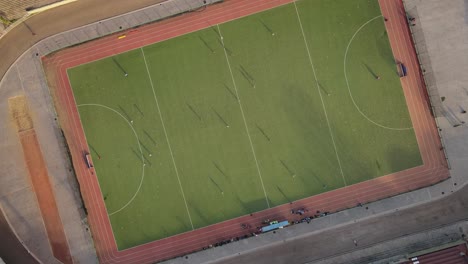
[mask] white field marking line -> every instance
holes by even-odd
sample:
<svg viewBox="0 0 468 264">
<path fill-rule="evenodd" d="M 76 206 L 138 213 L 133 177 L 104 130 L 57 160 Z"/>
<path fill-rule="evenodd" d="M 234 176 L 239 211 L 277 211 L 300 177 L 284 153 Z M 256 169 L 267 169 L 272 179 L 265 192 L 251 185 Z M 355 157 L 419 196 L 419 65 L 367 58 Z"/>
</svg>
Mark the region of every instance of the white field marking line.
<svg viewBox="0 0 468 264">
<path fill-rule="evenodd" d="M 408 103 L 408 109 L 410 113 L 410 116 L 413 115 L 414 120 L 412 120 L 412 124 L 420 123 L 420 127 L 425 127 L 426 119 L 424 115 L 421 111 L 417 103 L 421 97 L 421 93 L 418 92 L 414 95 L 413 89 L 409 89 L 408 93 L 415 96 L 411 96 L 411 101 L 404 95 Z M 396 47 L 394 45 L 390 45 L 392 52 L 393 56 L 396 57 L 400 56 L 405 57 L 399 49 L 399 47 L 397 44 L 401 42 L 397 37 L 398 33 L 389 31 L 390 25 L 393 30 L 394 27 L 398 29 L 398 25 L 393 25 L 395 20 L 391 19 L 385 23 L 386 30 L 389 32 L 388 37 L 391 43 L 389 44 L 395 43 Z M 421 144 L 426 146 L 426 140 L 424 136 L 419 137 L 420 132 L 419 131 L 413 126 L 418 144 L 419 151 L 421 152 L 421 156 L 424 163 L 424 157 L 428 157 L 429 161 L 433 161 L 432 158 L 432 153 L 428 152 L 425 147 L 423 153 L 421 150 Z M 393 14 L 390 13 L 386 5 L 381 5 L 382 13 L 386 8 L 388 15 L 393 17 Z M 401 80 L 402 86 L 404 81 L 405 80 Z M 432 168 L 428 168 L 426 170 L 428 171 Z M 399 17 L 398 13 L 395 17 Z M 432 164 L 431 162 L 426 164 Z M 426 154 L 429 153 L 429 156 Z"/>
<path fill-rule="evenodd" d="M 117 244 L 110 219 L 103 199 L 101 186 L 99 180 L 95 177 L 91 178 L 91 173 L 82 166 L 78 166 L 79 171 L 83 172 L 84 182 L 88 185 L 91 201 L 101 201 L 101 203 L 97 202 L 96 205 L 101 209 L 97 209 L 96 217 L 96 221 L 103 226 L 108 226 L 113 240 L 108 239 L 109 237 L 109 233 L 104 230 L 104 243 L 109 246 L 108 242 L 112 243 L 111 248 L 117 248 Z M 82 119 L 77 107 L 77 102 L 73 92 L 68 71 L 65 71 L 67 77 L 64 79 L 64 74 L 58 74 L 62 84 L 66 87 L 68 86 L 71 92 L 71 96 L 65 92 L 66 101 L 65 102 L 66 107 L 70 110 L 70 115 L 73 111 L 73 105 L 75 105 L 78 119 L 75 119 L 75 115 L 71 115 L 72 125 L 70 128 L 72 132 L 78 139 L 78 146 L 82 149 L 88 149 L 89 145 L 82 125 Z M 116 259 L 115 255 L 113 251 L 106 251 L 102 254 L 107 254 L 112 260 Z M 84 142 L 82 140 L 78 131 L 82 131 Z M 101 232 L 102 228 L 97 228 L 97 233 Z M 100 243 L 95 246 L 101 247 Z M 94 181 L 97 184 L 93 184 Z M 94 187 L 97 186 L 97 189 Z"/>
<path fill-rule="evenodd" d="M 151 243 L 150 241 L 149 243 Z"/>
<path fill-rule="evenodd" d="M 97 181 L 97 185 L 99 189 L 97 192 L 94 188 L 90 189 L 90 196 L 92 196 L 96 195 L 97 196 L 93 199 L 95 200 L 103 197 L 100 195 L 102 194 L 101 189 L 99 183 L 99 181 Z M 116 248 L 116 246 L 115 241 L 116 243 L 115 237 L 113 232 L 111 232 L 112 236 L 113 236 L 113 240 L 105 239 L 105 244 L 108 245 L 108 242 L 113 243 L 115 248 Z M 100 217 L 102 216 L 100 214 L 97 216 L 97 220 L 101 225 L 101 220 L 105 222 L 108 218 L 104 219 Z M 77 126 L 75 119 L 73 126 L 76 128 L 71 131 L 75 134 L 77 129 L 79 130 L 80 129 L 76 127 L 80 127 L 81 126 Z M 119 257 L 115 257 L 114 253 L 112 252 L 108 254 L 110 254 L 110 259 L 113 260 L 117 259 Z M 72 96 L 73 100 L 72 104 L 76 102 L 74 98 L 74 94 L 72 92 Z M 70 99 L 68 95 L 66 97 L 69 103 Z M 86 136 L 84 136 L 85 140 L 85 144 L 84 145 L 87 146 L 86 140 Z M 83 145 L 83 144 L 80 139 L 79 142 L 82 147 Z M 87 184 L 88 182 L 89 184 L 88 178 L 85 178 Z M 107 237 L 107 231 L 103 234 Z M 98 209 L 98 214 L 102 212 Z M 3 78 L 0 82 L 0 85 L 3 81 Z M 67 103 L 67 107 L 71 106 Z M 105 206 L 104 205 L 104 210 L 106 210 Z M 146 244 L 151 243 L 150 241 Z M 61 79 L 63 81 L 62 76 Z M 79 113 L 78 111 L 78 115 L 79 117 Z M 81 167 L 80 170 L 82 171 Z M 80 117 L 79 120 L 81 119 Z M 99 229 L 98 232 L 100 231 Z"/>
<path fill-rule="evenodd" d="M 409 64 L 417 68 L 421 67 L 418 64 L 418 58 L 412 59 L 411 50 L 410 52 L 406 45 L 409 41 L 411 47 L 411 39 L 408 39 L 408 35 L 403 32 L 399 31 L 399 33 L 395 32 L 394 37 L 398 43 L 403 43 L 403 47 L 400 51 L 400 45 L 397 46 L 397 50 L 402 57 L 409 60 Z M 417 87 L 416 92 L 414 89 L 410 89 L 410 93 L 415 92 L 416 95 L 420 95 L 421 101 L 425 101 L 425 96 L 420 88 L 418 80 L 418 75 L 414 71 L 410 71 L 410 75 L 415 76 L 408 81 L 412 83 L 411 87 Z M 424 118 L 421 120 L 417 120 L 420 125 L 420 129 L 431 127 L 431 122 L 428 120 L 432 120 L 432 116 L 428 118 Z M 429 138 L 423 137 L 423 144 L 426 146 L 426 140 L 429 140 L 428 144 L 433 143 L 437 145 L 439 140 L 437 135 L 435 136 L 431 133 Z M 425 103 L 423 102 L 414 107 L 418 109 L 418 114 L 424 116 L 429 116 L 425 110 Z M 436 154 L 432 151 L 428 151 L 426 147 L 426 154 L 429 153 L 429 157 L 437 162 L 437 158 Z M 395 27 L 397 28 L 401 26 L 401 21 L 397 20 Z M 394 21 L 396 20 L 391 20 L 392 28 L 394 25 Z M 388 9 L 388 5 L 385 5 L 385 8 L 390 12 Z M 421 85 L 424 85 L 424 80 L 420 80 L 422 81 Z M 402 40 L 399 36 L 403 35 Z M 398 12 L 397 15 L 393 17 L 398 17 Z"/>
<path fill-rule="evenodd" d="M 121 211 L 127 207 L 135 198 L 139 192 L 141 188 L 144 179 L 145 173 L 144 175 L 145 169 L 145 165 L 143 156 L 143 152 L 141 147 L 139 138 L 131 123 L 120 113 L 116 110 L 110 107 L 103 105 L 99 104 L 95 104 L 89 103 L 91 104 L 83 104 L 77 105 L 77 107 L 88 106 L 90 106 L 101 107 L 111 111 L 117 114 L 123 119 L 124 119 L 133 132 L 137 141 L 141 156 L 142 166 L 142 174 L 140 182 L 138 187 L 137 190 L 129 201 L 123 206 L 119 209 L 110 213 L 108 213 L 109 217 Z"/>
<path fill-rule="evenodd" d="M 431 127 L 430 120 L 430 116 L 428 119 L 428 115 L 422 114 L 425 113 L 423 104 L 417 104 L 413 107 L 420 110 L 417 111 L 418 116 L 423 118 L 417 118 L 416 122 L 420 123 L 421 129 L 424 127 Z M 417 60 L 411 59 L 411 51 L 404 45 L 403 52 L 398 45 L 396 48 L 401 56 L 409 59 L 409 64 L 419 67 Z M 402 43 L 407 43 L 406 40 L 408 40 L 411 44 L 411 40 L 407 38 L 407 35 L 403 33 L 399 34 L 395 32 L 394 35 L 395 42 Z M 424 145 L 433 143 L 438 145 L 437 142 L 438 141 L 437 136 L 431 134 L 429 141 L 430 142 L 426 142 L 426 137 L 422 137 L 422 144 Z M 428 157 L 429 161 L 437 161 L 437 157 L 435 157 L 435 152 L 429 151 L 425 147 L 425 152 Z M 416 82 L 413 87 L 419 87 L 417 79 L 419 78 L 415 72 L 410 72 L 410 75 L 416 76 L 408 81 L 412 83 Z M 424 102 L 425 98 L 421 90 L 421 89 L 417 89 L 416 93 Z M 398 28 L 400 23 L 398 21 L 395 26 L 393 22 L 396 20 L 391 20 L 391 26 Z M 391 12 L 388 9 L 388 5 L 383 6 L 387 12 Z M 403 34 L 403 40 L 402 42 L 399 35 Z M 413 94 L 413 89 L 410 89 L 410 93 Z M 397 13 L 394 17 L 398 17 Z M 438 164 L 434 163 L 434 167 Z"/>
<path fill-rule="evenodd" d="M 424 113 L 424 109 L 421 109 L 421 104 L 418 104 L 419 100 L 417 98 L 424 100 L 424 96 L 418 88 L 415 92 L 413 88 L 409 88 L 409 93 L 413 95 L 412 100 L 417 100 L 412 102 L 412 106 L 414 113 L 415 111 L 416 118 L 412 123 L 420 125 L 415 128 L 423 129 L 430 125 Z M 428 158 L 428 165 L 432 160 L 432 162 L 438 160 L 434 156 L 433 152 L 429 151 L 426 146 L 431 144 L 431 142 L 434 143 L 433 136 L 428 140 L 425 136 L 421 136 L 421 138 L 417 139 L 419 148 L 424 162 L 424 155 Z M 406 49 L 400 50 L 400 44 L 395 47 L 391 46 L 393 54 L 398 57 L 398 55 L 405 59 L 410 59 L 409 64 L 413 65 L 413 61 L 410 54 Z M 406 38 L 407 37 L 403 36 L 403 41 L 401 41 L 399 32 L 398 34 L 396 29 L 391 35 L 389 33 L 388 37 L 393 39 L 395 43 L 399 44 L 402 43 L 405 45 Z M 418 87 L 417 80 L 418 77 L 413 73 L 415 72 L 410 72 L 410 75 L 415 75 L 415 79 L 412 78 L 407 82 L 410 87 Z M 388 23 L 394 28 L 399 29 L 399 25 L 398 21 L 395 26 L 394 24 L 395 20 L 391 19 Z M 400 14 L 390 14 L 390 10 L 388 10 L 388 5 L 384 5 L 383 8 L 393 17 L 398 17 Z M 424 147 L 424 154 L 421 151 L 422 144 Z M 414 84 L 413 80 L 416 80 L 416 83 Z M 415 133 L 419 133 L 415 129 Z M 420 67 L 417 64 L 416 67 Z M 436 165 L 434 162 L 434 166 Z"/>
<path fill-rule="evenodd" d="M 190 237 L 186 239 L 185 238 L 184 242 L 169 242 L 169 244 L 174 244 L 174 243 L 180 246 L 181 247 L 186 245 L 190 245 L 190 242 L 194 240 Z M 215 235 L 210 234 L 217 231 L 215 230 L 209 230 L 211 231 L 206 231 L 204 234 L 206 239 L 210 239 L 214 236 L 217 236 Z M 234 223 L 231 224 L 223 228 L 226 230 L 224 231 L 229 233 L 229 230 L 232 230 L 232 227 L 238 227 L 238 224 Z M 305 202 L 304 205 L 305 207 L 312 206 L 317 203 L 314 201 L 310 202 Z M 246 216 L 244 215 L 228 220 L 230 221 L 244 217 Z M 282 212 L 289 212 L 290 210 L 286 208 L 281 211 Z M 310 198 L 304 198 L 299 200 L 297 201 L 305 201 Z M 177 235 L 186 234 L 192 231 L 188 231 L 186 232 L 180 233 Z M 138 246 L 154 243 L 154 241 L 150 242 L 148 242 L 144 244 Z M 256 213 L 263 212 L 269 209 L 264 209 L 265 210 L 263 210 Z M 333 198 L 339 197 L 342 197 L 342 195 L 338 195 Z M 167 237 L 162 239 L 159 241 L 166 239 L 170 238 L 171 237 Z M 262 217 L 257 217 L 252 219 L 259 219 Z M 124 249 L 126 250 L 133 249 L 131 248 L 127 248 L 129 249 Z M 280 206 L 276 206 L 274 207 L 279 207 L 283 205 L 278 205 Z M 175 250 L 172 248 L 168 250 Z M 413 179 L 409 179 L 410 182 Z M 327 202 L 323 203 L 327 205 Z M 217 225 L 213 224 L 209 226 Z M 132 248 L 139 247 L 137 246 L 136 246 Z M 204 228 L 208 227 L 208 226 L 204 227 Z M 407 181 L 406 179 L 405 182 Z M 230 228 L 228 229 L 225 228 Z M 195 240 L 196 242 L 196 237 Z"/>
<path fill-rule="evenodd" d="M 142 53 L 145 65 L 150 82 L 154 98 L 158 111 L 161 122 L 170 153 L 172 160 L 173 166 L 174 166 L 178 182 L 184 201 L 187 213 L 193 230 L 195 229 L 193 225 L 192 219 L 189 211 L 188 206 L 184 192 L 181 182 L 176 164 L 173 153 L 167 133 L 162 115 L 159 105 L 157 97 L 154 89 L 154 85 L 150 74 L 147 62 L 144 52 L 143 48 L 140 48 L 140 49 Z"/>
<path fill-rule="evenodd" d="M 349 47 L 351 42 L 355 36 L 365 25 L 378 18 L 382 16 L 383 15 L 381 15 L 371 19 L 362 25 L 352 37 L 348 46 Z M 424 173 L 433 169 L 429 165 L 429 168 L 426 168 L 422 171 L 408 174 L 407 176 L 415 176 Z M 419 111 L 417 111 L 416 123 L 420 121 L 421 116 Z M 392 54 L 396 57 L 396 53 L 392 45 L 389 46 L 392 50 Z M 394 35 L 393 37 L 393 31 L 392 34 L 387 35 L 390 41 L 392 39 L 396 37 Z M 397 172 L 397 173 L 401 173 L 407 170 L 413 169 L 414 168 L 410 168 L 405 170 Z M 416 108 L 416 104 L 412 101 L 411 101 L 414 106 Z M 344 63 L 345 67 L 347 66 L 345 64 L 346 60 L 346 55 Z M 410 89 L 410 93 L 413 93 L 412 89 L 411 91 Z M 396 43 L 399 40 L 395 40 Z M 348 86 L 348 92 L 349 90 L 349 84 Z M 347 47 L 346 52 L 346 54 L 348 49 Z M 422 140 L 425 141 L 424 137 Z M 411 128 L 407 128 L 409 129 L 413 128 L 412 126 Z M 345 69 L 345 73 L 346 75 L 346 71 Z M 402 130 L 404 129 L 400 129 L 398 130 Z M 394 34 L 398 34 L 396 33 L 394 33 Z M 346 81 L 347 83 L 347 78 Z M 352 100 L 352 95 L 351 98 Z M 353 102 L 354 104 L 354 99 Z M 415 111 L 417 110 L 412 110 Z M 427 152 L 426 150 L 425 153 Z M 423 166 L 425 165 L 420 165 Z"/>
<path fill-rule="evenodd" d="M 29 100 L 35 100 L 28 97 L 29 93 L 27 93 L 25 88 L 24 87 L 24 81 L 18 68 L 19 68 L 19 63 L 15 65 L 16 71 L 20 82 L 21 88 L 26 99 Z M 70 242 L 68 237 L 66 237 L 66 241 L 68 246 L 70 245 Z M 50 117 L 52 115 L 47 107 L 46 106 L 46 110 Z M 62 223 L 63 223 L 62 215 L 59 214 L 59 217 Z M 47 161 L 46 163 L 46 167 L 48 167 Z M 29 108 L 29 104 L 27 107 Z M 44 224 L 43 220 L 42 223 Z M 39 137 L 38 140 L 39 142 Z M 58 209 L 58 204 L 57 207 Z M 35 257 L 34 254 L 33 256 Z M 40 142 L 39 143 L 40 145 Z"/>
<path fill-rule="evenodd" d="M 438 132 L 435 136 L 433 132 L 428 140 L 432 143 L 438 145 L 437 141 L 444 145 L 444 136 L 439 136 Z M 419 71 L 421 66 L 417 54 L 416 54 L 414 59 L 411 59 L 410 60 L 410 64 L 415 66 Z M 411 37 L 412 33 L 410 29 L 408 28 L 410 35 L 410 39 L 408 39 L 408 35 L 401 32 L 399 33 L 403 34 L 403 40 L 406 44 L 407 39 L 412 47 Z M 412 80 L 416 82 L 415 87 L 419 87 L 418 82 L 419 76 L 413 70 L 410 74 L 416 77 Z M 437 163 L 438 158 L 434 151 L 429 151 L 430 158 L 436 160 Z M 426 117 L 423 121 L 424 127 L 431 127 L 431 125 Z M 410 59 L 412 58 L 411 51 L 407 48 L 405 48 L 404 51 Z M 418 93 L 423 100 L 425 100 L 424 94 L 423 96 L 421 89 L 418 89 Z M 455 180 L 451 174 L 450 180 L 452 184 L 451 187 L 453 188 Z M 424 86 L 425 84 L 425 79 L 421 79 L 421 85 Z M 438 130 L 437 120 L 434 120 L 436 126 Z M 447 161 L 447 165 L 449 165 L 449 161 Z M 401 24 L 401 20 L 400 22 L 399 24 Z M 407 45 L 403 46 L 407 47 Z M 400 34 L 397 35 L 400 36 Z M 400 52 L 399 48 L 398 49 Z"/>
<path fill-rule="evenodd" d="M 399 130 L 397 131 L 406 130 L 410 130 L 414 127 L 400 128 L 394 128 L 382 125 L 372 120 L 365 114 L 364 114 L 358 106 L 353 97 L 351 92 L 349 83 L 347 75 L 346 64 L 348 52 L 351 45 L 351 44 L 358 33 L 368 24 L 376 19 L 377 19 L 383 16 L 382 15 L 378 15 L 364 23 L 354 34 L 350 40 L 346 48 L 345 55 L 343 60 L 344 72 L 345 79 L 348 91 L 351 99 L 355 107 L 362 116 L 370 122 L 375 125 L 382 128 L 390 130 Z"/>
<path fill-rule="evenodd" d="M 167 243 L 170 244 L 176 244 L 181 248 L 186 248 L 187 244 L 189 247 L 192 242 L 198 240 L 192 236 L 186 239 L 185 238 L 183 242 L 177 241 Z M 238 228 L 238 224 L 234 223 L 232 223 L 227 226 L 223 228 L 226 233 L 232 232 L 233 228 Z M 209 240 L 213 238 L 217 234 L 211 234 L 217 230 L 209 230 L 211 231 L 206 231 L 204 234 L 204 238 Z M 313 201 L 311 202 L 306 202 L 303 204 L 305 207 L 312 206 L 317 203 Z M 283 209 L 279 212 L 289 212 L 290 210 L 286 208 L 287 209 Z M 237 217 L 229 220 L 229 221 L 243 217 L 245 217 L 245 215 L 243 216 Z M 154 241 L 150 242 L 148 242 L 139 246 L 154 243 Z M 173 247 L 167 250 L 169 250 L 170 251 L 178 250 Z M 255 218 L 255 217 L 251 219 L 254 219 L 261 220 L 262 217 L 259 217 Z M 144 254 L 146 253 L 141 253 L 134 252 L 130 254 Z M 308 199 L 309 198 L 306 198 L 302 199 L 297 201 L 303 201 Z M 177 235 L 185 234 L 190 232 L 192 231 L 181 233 Z M 124 249 L 126 250 L 133 249 L 131 248 L 127 248 L 129 249 Z M 258 212 L 264 212 L 264 210 L 260 211 Z M 170 238 L 171 237 L 167 237 L 166 239 Z M 137 246 L 136 246 L 132 248 L 139 247 Z M 328 203 L 324 203 L 324 205 L 326 204 Z M 340 197 L 342 196 L 337 196 Z"/>
<path fill-rule="evenodd" d="M 415 133 L 416 135 L 420 134 L 419 129 L 423 129 L 426 128 L 427 121 L 423 114 L 424 110 L 421 110 L 420 105 L 417 98 L 422 98 L 422 94 L 418 91 L 414 91 L 411 87 L 418 87 L 417 83 L 413 86 L 413 79 L 408 80 L 406 82 L 409 87 L 409 94 L 415 95 L 411 97 L 412 99 L 412 108 L 416 116 L 414 121 L 411 123 L 420 125 L 415 127 Z M 396 48 L 391 45 L 393 55 L 396 57 L 400 56 L 400 60 L 401 59 L 411 58 L 411 55 L 406 53 L 406 50 L 400 51 L 400 44 L 406 45 L 405 41 L 400 40 L 400 35 L 401 34 L 397 33 L 399 26 L 398 22 L 394 26 L 394 19 L 390 19 L 387 25 L 391 25 L 392 29 L 395 28 L 395 31 L 388 35 L 389 39 L 393 39 L 396 44 Z M 416 138 L 423 163 L 426 156 L 428 160 L 427 164 L 431 164 L 438 158 L 434 158 L 433 153 L 427 149 L 427 145 L 431 145 L 431 142 L 427 142 L 428 139 L 424 135 L 419 137 L 418 139 L 418 135 Z M 388 9 L 388 5 L 384 5 L 381 7 L 386 9 L 387 13 L 393 17 L 397 17 L 400 15 L 393 16 Z M 424 146 L 424 153 L 420 150 Z M 412 60 L 410 59 L 410 63 L 412 66 Z M 406 81 L 402 80 L 402 85 Z M 433 166 L 436 166 L 435 162 Z M 429 140 L 431 141 L 432 137 Z"/>
<path fill-rule="evenodd" d="M 255 151 L 250 134 L 245 116 L 238 92 L 237 86 L 235 80 L 227 53 L 226 49 L 224 47 L 224 42 L 219 25 L 218 23 L 217 25 L 218 31 L 221 38 L 221 43 L 222 43 L 225 56 L 230 73 L 233 84 L 238 101 L 242 116 L 245 127 L 249 141 L 252 153 L 256 164 L 257 170 L 260 180 L 265 197 L 265 198 L 268 208 L 271 208 L 269 203 L 268 198 L 265 187 L 263 181 L 261 172 L 259 166 Z"/>
<path fill-rule="evenodd" d="M 23 80 L 21 76 L 20 72 L 18 68 L 18 65 L 15 65 L 16 70 L 18 77 L 20 81 L 21 87 L 24 94 L 26 95 L 26 92 L 24 87 Z"/>
<path fill-rule="evenodd" d="M 174 38 L 175 37 L 171 37 L 166 39 L 153 42 L 150 44 L 143 45 L 142 47 L 128 49 L 123 52 L 118 52 L 112 55 L 105 57 L 89 61 L 83 64 L 93 63 L 93 62 L 116 55 L 124 53 L 133 50 L 146 47 L 148 46 Z M 105 45 L 100 46 L 96 49 L 92 49 L 92 51 L 90 51 L 91 55 L 99 54 L 99 50 L 106 48 L 111 49 L 115 48 L 116 46 L 121 47 L 117 42 L 113 42 L 111 43 L 101 43 Z M 189 31 L 178 36 L 185 35 L 211 27 L 211 24 L 204 20 L 200 19 L 201 23 L 193 23 L 198 20 L 191 21 L 191 23 L 183 23 L 185 28 L 185 24 L 194 25 L 206 24 L 208 26 L 202 27 L 199 29 Z M 142 39 L 138 39 L 133 42 L 125 42 L 127 43 L 121 46 L 125 47 L 137 42 L 143 42 L 151 38 L 149 37 L 143 37 Z M 227 20 L 219 24 L 224 24 L 229 22 L 235 20 L 254 14 L 259 13 L 257 12 L 254 13 Z M 272 9 L 289 4 L 290 3 L 285 3 L 270 8 L 264 9 L 260 12 L 266 11 Z M 240 6 L 240 10 L 246 6 L 248 7 L 245 10 L 255 9 L 256 7 L 252 7 L 248 4 Z M 75 60 L 71 60 L 71 62 L 81 59 L 84 54 L 80 53 L 74 57 L 79 57 Z M 176 28 L 169 31 L 165 31 L 162 33 L 171 33 L 180 30 Z M 160 34 L 161 31 L 148 32 L 154 34 Z M 147 29 L 141 29 L 143 30 L 140 32 L 151 31 L 151 29 Z"/>
<path fill-rule="evenodd" d="M 343 181 L 346 187 L 348 185 L 347 184 L 342 167 L 340 159 L 338 153 L 332 130 L 331 129 L 330 123 L 324 102 L 319 86 L 318 80 L 316 74 L 315 68 L 313 62 L 308 45 L 307 39 L 306 39 L 303 27 L 298 10 L 296 3 L 296 0 L 293 1 L 300 28 L 308 56 L 316 84 L 322 105 L 328 128 L 334 149 L 340 170 Z"/>
</svg>

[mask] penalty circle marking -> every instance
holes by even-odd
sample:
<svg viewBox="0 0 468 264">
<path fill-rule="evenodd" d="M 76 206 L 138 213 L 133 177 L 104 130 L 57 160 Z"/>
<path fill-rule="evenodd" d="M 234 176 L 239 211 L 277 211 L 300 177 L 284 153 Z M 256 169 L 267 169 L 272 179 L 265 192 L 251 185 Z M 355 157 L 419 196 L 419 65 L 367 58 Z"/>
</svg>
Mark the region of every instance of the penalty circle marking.
<svg viewBox="0 0 468 264">
<path fill-rule="evenodd" d="M 124 119 L 127 124 L 132 130 L 135 137 L 137 141 L 138 146 L 141 156 L 142 168 L 142 172 L 140 182 L 138 187 L 136 191 L 128 202 L 120 208 L 119 209 L 112 212 L 108 213 L 109 217 L 124 210 L 127 206 L 131 204 L 136 197 L 140 190 L 144 179 L 145 174 L 145 170 L 144 170 L 146 163 L 145 165 L 143 153 L 139 138 L 131 122 L 126 119 L 123 115 L 116 110 L 110 107 L 104 105 L 98 104 L 79 104 L 81 105 L 77 105 L 77 107 L 82 107 L 87 106 L 98 107 L 103 108 L 112 112 Z M 106 206 L 106 210 L 107 212 L 107 208 Z"/>
</svg>

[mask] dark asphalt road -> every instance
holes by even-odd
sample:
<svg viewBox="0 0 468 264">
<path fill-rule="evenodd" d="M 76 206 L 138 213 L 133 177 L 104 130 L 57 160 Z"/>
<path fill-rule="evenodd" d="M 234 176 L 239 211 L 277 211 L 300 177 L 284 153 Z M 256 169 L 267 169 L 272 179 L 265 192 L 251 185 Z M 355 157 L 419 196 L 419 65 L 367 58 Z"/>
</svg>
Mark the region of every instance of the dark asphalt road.
<svg viewBox="0 0 468 264">
<path fill-rule="evenodd" d="M 163 0 L 79 0 L 79 1 L 59 7 L 34 15 L 25 22 L 27 26 L 23 23 L 17 26 L 0 39 L 0 78 L 2 78 L 12 63 L 25 51 L 34 44 L 42 39 L 61 32 L 107 18 L 114 16 L 157 3 L 165 1 Z M 20 263 L 24 264 L 37 263 L 35 259 L 31 257 L 10 229 L 5 219 L 4 215 L 0 211 L 0 257 L 7 263 Z M 28 28 L 28 27 L 35 32 L 34 36 Z"/>
<path fill-rule="evenodd" d="M 30 264 L 34 264 L 38 263 L 27 251 L 20 242 L 19 242 L 9 226 L 2 211 L 0 209 L 0 256 L 5 263 L 15 263 Z"/>
<path fill-rule="evenodd" d="M 31 17 L 25 21 L 26 25 L 23 23 L 15 27 L 0 40 L 0 56 L 1 60 L 0 67 L 0 78 L 2 78 L 12 63 L 25 51 L 34 44 L 42 39 L 61 32 L 121 14 L 164 1 L 163 0 L 79 0 L 78 1 L 37 14 Z M 33 31 L 36 35 L 32 34 L 28 27 Z"/>
<path fill-rule="evenodd" d="M 464 188 L 442 199 L 426 204 L 420 205 L 416 207 L 402 210 L 386 215 L 377 217 L 327 231 L 314 235 L 286 242 L 275 246 L 267 247 L 261 250 L 238 256 L 230 259 L 216 262 L 226 264 L 236 264 L 240 263 L 245 264 L 270 264 L 285 263 L 289 264 L 310 262 L 328 258 L 349 252 L 359 248 L 364 248 L 389 240 L 405 236 L 409 234 L 422 232 L 443 226 L 463 220 L 468 220 L 468 185 Z M 358 247 L 355 246 L 353 240 L 357 241 Z"/>
<path fill-rule="evenodd" d="M 429 204 L 421 205 L 415 208 L 399 211 L 392 214 L 362 221 L 352 225 L 331 230 L 313 236 L 292 241 L 227 260 L 222 261 L 222 263 L 257 263 L 302 263 L 325 258 L 355 249 L 353 239 L 357 239 L 359 247 L 364 247 L 409 234 L 431 229 L 459 221 L 468 218 L 468 188 L 466 185 L 463 189 L 443 199 Z M 0 73 L 1 79 L 9 67 L 22 53 L 39 40 L 57 33 L 153 4 L 163 0 L 79 0 L 79 1 L 38 14 L 27 20 L 27 25 L 37 34 L 33 36 L 29 30 L 23 23 L 12 30 L 0 40 Z M 1 239 L 0 254 L 8 263 L 12 258 L 16 261 L 10 263 L 36 263 L 13 235 L 5 223 L 4 215 L 0 215 L 0 235 Z"/>
</svg>

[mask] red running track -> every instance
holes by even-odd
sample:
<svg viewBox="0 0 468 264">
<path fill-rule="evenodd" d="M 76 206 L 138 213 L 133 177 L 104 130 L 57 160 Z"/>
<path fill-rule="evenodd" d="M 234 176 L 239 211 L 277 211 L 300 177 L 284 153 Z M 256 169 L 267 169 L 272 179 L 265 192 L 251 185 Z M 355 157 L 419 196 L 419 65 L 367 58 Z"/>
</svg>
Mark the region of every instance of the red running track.
<svg viewBox="0 0 468 264">
<path fill-rule="evenodd" d="M 429 111 L 425 87 L 406 21 L 401 0 L 379 0 L 383 14 L 387 19 L 386 26 L 394 56 L 408 67 L 408 76 L 400 79 L 404 92 L 423 161 L 423 165 L 307 198 L 259 212 L 226 221 L 124 250 L 118 251 L 97 178 L 90 172 L 82 160 L 83 152 L 89 152 L 88 147 L 66 71 L 69 68 L 181 35 L 292 2 L 292 0 L 227 0 L 223 3 L 209 6 L 203 12 L 193 12 L 159 22 L 143 26 L 135 30 L 126 31 L 126 38 L 118 40 L 116 34 L 61 51 L 43 58 L 43 62 L 59 116 L 59 120 L 68 142 L 84 201 L 88 210 L 88 218 L 93 235 L 98 256 L 102 263 L 149 263 L 167 259 L 193 252 L 220 241 L 244 235 L 256 230 L 243 230 L 239 224 L 244 223 L 256 228 L 265 219 L 298 220 L 289 211 L 294 208 L 304 207 L 313 212 L 317 210 L 332 212 L 354 207 L 359 203 L 366 203 L 434 184 L 449 177 L 446 161 L 437 132 L 435 122 Z"/>
</svg>

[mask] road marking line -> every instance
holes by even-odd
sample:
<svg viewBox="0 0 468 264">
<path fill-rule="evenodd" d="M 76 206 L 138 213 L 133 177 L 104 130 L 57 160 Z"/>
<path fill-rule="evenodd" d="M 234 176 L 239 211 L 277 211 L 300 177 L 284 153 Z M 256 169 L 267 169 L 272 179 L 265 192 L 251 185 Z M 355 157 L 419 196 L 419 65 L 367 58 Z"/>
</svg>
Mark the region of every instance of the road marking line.
<svg viewBox="0 0 468 264">
<path fill-rule="evenodd" d="M 179 175 L 177 166 L 174 157 L 170 143 L 165 126 L 163 118 L 161 112 L 156 94 L 154 88 L 153 82 L 151 77 L 146 59 L 143 48 L 140 48 L 140 49 L 142 53 L 145 65 L 150 82 L 154 98 L 158 111 L 161 122 L 170 153 L 172 160 L 173 166 L 174 166 L 178 182 L 184 201 L 187 213 L 193 230 L 195 229 L 193 225 L 192 219 L 190 214 L 184 192 Z"/>
<path fill-rule="evenodd" d="M 217 25 L 218 31 L 221 38 L 221 43 L 222 43 L 225 56 L 230 73 L 234 88 L 236 95 L 238 99 L 238 102 L 241 112 L 245 127 L 249 141 L 251 149 L 256 165 L 256 166 L 260 180 L 265 197 L 265 198 L 268 208 L 271 208 L 268 199 L 265 187 L 263 181 L 261 172 L 259 166 L 255 151 L 250 135 L 247 123 L 245 117 L 243 109 L 238 92 L 236 83 L 233 74 L 232 70 L 228 56 L 226 49 L 224 47 L 224 39 L 221 33 L 221 31 L 218 23 Z"/>
</svg>

